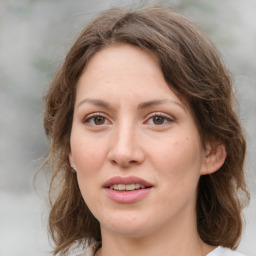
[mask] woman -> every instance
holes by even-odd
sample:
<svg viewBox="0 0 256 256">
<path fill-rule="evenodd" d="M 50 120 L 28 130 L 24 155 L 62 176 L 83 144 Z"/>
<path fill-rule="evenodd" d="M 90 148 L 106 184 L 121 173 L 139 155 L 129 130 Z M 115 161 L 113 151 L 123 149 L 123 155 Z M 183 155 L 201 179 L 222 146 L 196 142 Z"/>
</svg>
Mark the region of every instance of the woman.
<svg viewBox="0 0 256 256">
<path fill-rule="evenodd" d="M 239 191 L 249 195 L 245 184 L 243 168 L 246 144 L 239 122 L 232 105 L 232 87 L 230 77 L 214 47 L 197 27 L 185 18 L 165 8 L 158 7 L 131 11 L 116 8 L 106 11 L 84 29 L 70 50 L 63 65 L 51 85 L 45 99 L 45 131 L 51 142 L 51 151 L 48 160 L 52 169 L 52 178 L 50 192 L 52 204 L 49 220 L 50 231 L 56 246 L 54 252 L 63 255 L 74 245 L 89 246 L 81 255 L 99 256 L 118 255 L 210 255 L 242 255 L 232 250 L 237 247 L 242 232 L 241 209 L 242 203 L 237 195 Z"/>
</svg>

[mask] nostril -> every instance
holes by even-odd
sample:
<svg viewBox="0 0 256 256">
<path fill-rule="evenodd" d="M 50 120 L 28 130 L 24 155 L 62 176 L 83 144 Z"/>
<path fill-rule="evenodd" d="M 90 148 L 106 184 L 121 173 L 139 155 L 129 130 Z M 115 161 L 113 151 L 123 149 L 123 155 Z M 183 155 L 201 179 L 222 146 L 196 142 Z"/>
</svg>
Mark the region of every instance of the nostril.
<svg viewBox="0 0 256 256">
<path fill-rule="evenodd" d="M 112 159 L 111 162 L 113 165 L 118 166 L 116 165 L 123 167 L 127 167 L 135 165 L 139 164 L 138 163 L 138 161 L 134 160 L 126 161 L 122 159 L 123 160 L 120 160 Z"/>
<path fill-rule="evenodd" d="M 111 163 L 115 165 L 118 165 L 118 162 L 114 160 L 111 160 Z"/>
<path fill-rule="evenodd" d="M 108 154 L 108 161 L 110 161 L 112 165 L 124 167 L 125 168 L 131 166 L 135 166 L 143 162 L 145 157 L 144 152 L 143 152 L 138 148 L 133 149 L 133 148 L 124 147 L 120 148 L 116 147 L 110 150 Z"/>
</svg>

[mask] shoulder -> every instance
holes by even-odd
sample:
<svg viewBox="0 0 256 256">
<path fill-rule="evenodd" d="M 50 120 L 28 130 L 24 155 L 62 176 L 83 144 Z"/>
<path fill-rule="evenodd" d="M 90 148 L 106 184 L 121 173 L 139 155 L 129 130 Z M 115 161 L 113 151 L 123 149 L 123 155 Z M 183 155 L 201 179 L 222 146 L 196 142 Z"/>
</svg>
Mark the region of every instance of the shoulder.
<svg viewBox="0 0 256 256">
<path fill-rule="evenodd" d="M 209 256 L 247 256 L 245 255 L 240 253 L 227 248 L 224 248 L 220 246 L 208 254 L 206 255 Z M 94 255 L 94 251 L 92 247 L 88 247 L 87 249 L 82 252 L 81 252 L 77 254 L 73 254 L 72 256 L 92 256 Z"/>
<path fill-rule="evenodd" d="M 93 247 L 88 247 L 88 248 L 83 251 L 84 252 L 80 252 L 70 255 L 73 256 L 93 256 L 94 255 L 94 251 Z"/>
<path fill-rule="evenodd" d="M 214 250 L 208 254 L 206 255 L 209 256 L 245 256 L 245 255 L 230 249 L 219 246 L 220 247 L 218 247 Z"/>
</svg>

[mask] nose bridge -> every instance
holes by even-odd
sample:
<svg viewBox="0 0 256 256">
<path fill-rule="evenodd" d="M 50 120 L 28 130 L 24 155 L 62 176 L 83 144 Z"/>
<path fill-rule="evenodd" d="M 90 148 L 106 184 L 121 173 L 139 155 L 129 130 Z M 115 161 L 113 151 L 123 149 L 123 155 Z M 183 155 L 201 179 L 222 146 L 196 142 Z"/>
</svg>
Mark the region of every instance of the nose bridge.
<svg viewBox="0 0 256 256">
<path fill-rule="evenodd" d="M 134 150 L 135 144 L 136 130 L 135 126 L 130 122 L 125 120 L 123 122 L 118 124 L 114 133 L 114 141 L 113 139 L 114 144 L 114 148 L 117 152 L 125 154 L 131 154 Z"/>
<path fill-rule="evenodd" d="M 113 132 L 113 134 L 110 152 L 110 160 L 115 163 L 121 166 L 128 166 L 132 164 L 140 163 L 144 158 L 142 150 L 140 147 L 137 134 L 138 134 L 138 130 L 135 124 L 131 120 L 125 119 L 118 123 Z"/>
</svg>

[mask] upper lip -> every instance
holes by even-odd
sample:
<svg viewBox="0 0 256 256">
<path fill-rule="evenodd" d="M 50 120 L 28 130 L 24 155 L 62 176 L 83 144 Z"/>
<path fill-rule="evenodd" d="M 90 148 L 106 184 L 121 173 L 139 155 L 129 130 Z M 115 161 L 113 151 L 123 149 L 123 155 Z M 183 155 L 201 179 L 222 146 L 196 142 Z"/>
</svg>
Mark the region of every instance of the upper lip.
<svg viewBox="0 0 256 256">
<path fill-rule="evenodd" d="M 126 185 L 131 184 L 140 184 L 145 186 L 146 187 L 152 187 L 153 185 L 149 182 L 141 178 L 134 176 L 123 177 L 119 176 L 114 176 L 106 181 L 103 185 L 104 188 L 108 188 L 113 185 L 118 184 L 122 184 Z"/>
</svg>

